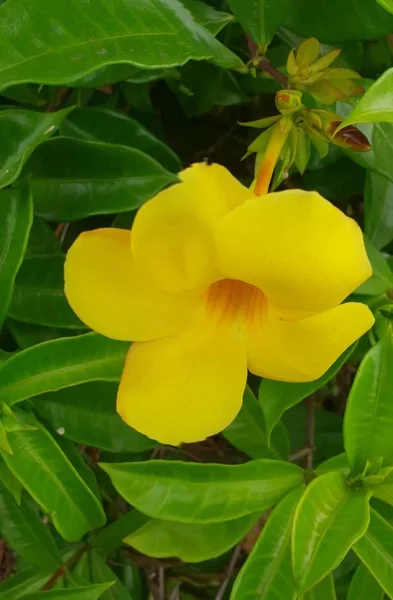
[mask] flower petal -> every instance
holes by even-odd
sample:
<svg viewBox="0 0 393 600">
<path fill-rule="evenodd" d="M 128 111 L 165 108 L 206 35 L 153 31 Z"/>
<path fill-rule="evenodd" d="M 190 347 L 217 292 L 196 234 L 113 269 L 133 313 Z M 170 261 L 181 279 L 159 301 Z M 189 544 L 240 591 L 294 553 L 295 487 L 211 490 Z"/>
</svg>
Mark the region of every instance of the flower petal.
<svg viewBox="0 0 393 600">
<path fill-rule="evenodd" d="M 252 197 L 252 193 L 242 185 L 222 166 L 199 163 L 185 170 L 180 174 L 181 182 L 161 192 L 154 198 L 141 207 L 134 221 L 132 247 L 135 258 L 155 279 L 162 288 L 171 291 L 194 289 L 214 281 L 218 276 L 215 263 L 214 229 L 221 218 L 230 211 Z"/>
<path fill-rule="evenodd" d="M 296 58 L 298 65 L 303 67 L 308 66 L 312 63 L 318 58 L 320 51 L 320 42 L 314 37 L 306 39 L 299 45 L 297 52 Z"/>
<path fill-rule="evenodd" d="M 183 442 L 195 442 L 217 433 L 230 424 L 240 409 L 247 376 L 246 356 L 243 338 L 233 323 L 206 323 L 183 334 L 156 341 L 134 344 L 129 351 L 118 395 L 117 410 L 126 423 L 146 435 L 163 443 L 177 445 Z"/>
<path fill-rule="evenodd" d="M 94 330 L 110 338 L 129 341 L 153 339 L 177 333 L 188 323 L 198 303 L 195 295 L 185 293 L 176 295 L 160 290 L 142 271 L 132 258 L 129 231 L 119 229 L 109 228 L 86 232 L 81 234 L 68 252 L 65 267 L 65 292 L 70 305 L 81 320 Z"/>
<path fill-rule="evenodd" d="M 288 190 L 252 199 L 229 214 L 221 221 L 218 232 L 219 267 L 225 277 L 242 280 L 261 289 L 283 318 L 296 319 L 329 309 L 337 305 L 371 275 L 371 268 L 365 249 L 361 231 L 357 224 L 317 193 L 298 190 Z"/>
<path fill-rule="evenodd" d="M 341 354 L 373 325 L 374 317 L 366 305 L 358 303 L 346 303 L 327 311 L 298 321 L 284 321 L 269 307 L 261 314 L 254 313 L 253 318 L 249 320 L 244 331 L 248 358 L 248 365 L 251 372 L 260 376 L 281 381 L 298 382 L 312 381 L 322 376 Z"/>
</svg>

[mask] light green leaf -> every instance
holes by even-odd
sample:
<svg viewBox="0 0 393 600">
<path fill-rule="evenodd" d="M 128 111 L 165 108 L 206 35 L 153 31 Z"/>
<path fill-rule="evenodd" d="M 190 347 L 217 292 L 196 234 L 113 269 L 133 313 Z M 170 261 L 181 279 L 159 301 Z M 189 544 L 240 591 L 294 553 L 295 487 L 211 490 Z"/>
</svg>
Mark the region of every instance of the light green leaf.
<svg viewBox="0 0 393 600">
<path fill-rule="evenodd" d="M 367 462 L 374 463 L 383 457 L 384 466 L 390 465 L 393 458 L 393 444 L 391 428 L 391 424 L 393 417 L 393 404 L 391 400 L 391 392 L 393 384 L 393 375 L 391 367 L 393 360 L 393 338 L 390 326 L 383 339 L 368 352 L 361 363 L 349 395 L 344 420 L 344 443 L 349 461 L 356 474 L 361 473 Z"/>
<path fill-rule="evenodd" d="M 91 578 L 91 582 L 96 584 L 99 583 L 105 583 L 109 582 L 113 584 L 101 597 L 102 600 L 134 600 L 131 596 L 124 585 L 119 579 L 101 556 L 94 549 L 88 554 Z"/>
<path fill-rule="evenodd" d="M 365 246 L 372 268 L 373 273 L 371 277 L 356 289 L 354 293 L 374 296 L 381 295 L 390 290 L 393 289 L 393 273 L 387 261 L 381 252 L 374 246 L 372 242 L 365 237 Z"/>
<path fill-rule="evenodd" d="M 24 600 L 91 600 L 97 600 L 102 597 L 105 591 L 109 589 L 113 584 L 113 582 L 108 583 L 104 583 L 70 589 L 59 589 L 34 593 L 23 596 Z"/>
<path fill-rule="evenodd" d="M 328 459 L 319 465 L 315 470 L 316 473 L 320 475 L 332 471 L 339 471 L 347 475 L 349 474 L 350 470 L 350 465 L 346 453 L 342 453 Z"/>
<path fill-rule="evenodd" d="M 368 172 L 366 176 L 366 181 L 364 193 L 365 227 L 365 233 L 377 249 L 385 248 L 393 239 L 393 183 L 384 177 L 372 172 Z"/>
<path fill-rule="evenodd" d="M 348 591 L 347 600 L 384 600 L 384 591 L 365 565 L 361 564 L 357 569 L 353 578 Z M 370 519 L 373 519 L 372 515 Z"/>
<path fill-rule="evenodd" d="M 101 506 L 95 495 L 87 486 L 53 438 L 41 424 L 31 415 L 26 415 L 25 419 L 28 424 L 36 426 L 36 430 L 21 430 L 8 433 L 8 438 L 13 452 L 12 456 L 2 451 L 4 460 L 9 468 L 40 506 L 52 518 L 54 525 L 61 535 L 68 541 L 79 540 L 84 534 L 93 529 L 104 524 L 105 520 L 105 515 Z"/>
<path fill-rule="evenodd" d="M 91 107 L 87 108 L 74 110 L 63 123 L 60 131 L 62 135 L 73 137 L 88 141 L 122 145 L 135 148 L 148 155 L 170 171 L 176 173 L 181 170 L 181 164 L 178 157 L 168 146 L 158 139 L 137 121 L 121 112 L 107 109 Z"/>
<path fill-rule="evenodd" d="M 119 145 L 92 142 L 70 138 L 59 137 L 40 146 L 27 163 L 24 172 L 30 176 L 36 214 L 52 221 L 75 221 L 94 214 L 111 214 L 130 210 L 138 207 L 166 186 L 177 181 L 177 177 L 166 170 L 152 158 L 139 150 Z"/>
<path fill-rule="evenodd" d="M 339 130 L 346 126 L 351 124 L 364 122 L 369 123 L 385 121 L 386 122 L 393 122 L 393 107 L 391 93 L 393 86 L 393 68 L 385 71 L 381 77 L 371 86 L 357 104 L 351 113 L 339 126 Z M 385 18 L 390 19 L 392 17 L 387 17 L 385 12 Z"/>
<path fill-rule="evenodd" d="M 292 5 L 292 0 L 249 0 L 245 2 L 242 0 L 228 0 L 229 7 L 248 35 L 264 52 L 271 41 L 276 31 L 277 27 L 281 24 Z"/>
<path fill-rule="evenodd" d="M 393 598 L 393 527 L 380 515 L 373 509 L 371 509 L 370 516 L 370 524 L 368 529 L 364 536 L 355 544 L 353 548 L 357 555 L 389 597 Z M 370 599 L 374 600 L 374 596 L 367 596 Z"/>
<path fill-rule="evenodd" d="M 62 429 L 66 437 L 76 442 L 99 448 L 111 452 L 141 452 L 156 447 L 158 444 L 125 424 L 116 411 L 116 400 L 118 384 L 110 382 L 91 382 L 69 388 L 47 393 L 34 399 L 34 406 L 42 417 L 49 421 L 54 430 Z"/>
<path fill-rule="evenodd" d="M 368 487 L 372 492 L 373 496 L 393 506 L 393 473 L 390 473 L 381 483 L 377 483 Z"/>
<path fill-rule="evenodd" d="M 0 147 L 0 187 L 4 187 L 10 185 L 19 175 L 25 162 L 36 147 L 43 142 L 50 138 L 73 107 L 50 113 L 43 113 L 31 111 L 20 108 L 0 111 L 0 129 L 2 136 L 2 143 Z M 5 7 L 0 7 L 0 40 L 1 38 L 1 29 L 4 25 L 1 21 Z M 0 88 L 1 86 L 1 73 L 0 75 Z M 0 54 L 4 57 L 3 53 Z"/>
<path fill-rule="evenodd" d="M 182 4 L 190 11 L 197 22 L 211 32 L 215 36 L 229 23 L 233 21 L 233 16 L 227 13 L 217 10 L 211 6 L 200 0 L 181 0 Z"/>
<path fill-rule="evenodd" d="M 393 0 L 377 0 L 380 5 L 386 10 L 392 14 L 393 14 Z"/>
<path fill-rule="evenodd" d="M 22 498 L 22 501 L 19 507 L 11 493 L 0 483 L 0 532 L 11 548 L 15 551 L 29 563 L 43 569 L 50 568 L 54 571 L 62 564 L 62 559 L 48 526 L 44 525 L 41 520 L 36 511 L 33 510 L 25 494 Z"/>
<path fill-rule="evenodd" d="M 194 524 L 152 519 L 134 533 L 125 538 L 124 542 L 145 555 L 157 558 L 177 557 L 185 562 L 199 562 L 211 559 L 221 555 L 236 544 L 250 531 L 260 515 L 252 513 L 237 519 L 215 523 L 200 523 Z"/>
<path fill-rule="evenodd" d="M 94 380 L 109 381 L 119 381 L 129 344 L 109 339 L 94 333 L 89 333 L 69 338 L 64 338 L 46 342 L 28 348 L 16 354 L 0 366 L 0 377 L 2 384 L 0 391 L 0 401 L 12 404 L 46 392 L 53 391 Z"/>
<path fill-rule="evenodd" d="M 204 523 L 226 521 L 257 511 L 261 512 L 279 501 L 281 497 L 297 486 L 303 480 L 303 471 L 294 464 L 266 459 L 260 459 L 237 465 L 204 464 L 154 460 L 144 462 L 100 464 L 109 475 L 117 491 L 131 504 L 151 517 L 185 523 Z"/>
<path fill-rule="evenodd" d="M 292 577 L 290 543 L 293 514 L 304 490 L 304 486 L 299 486 L 280 501 L 273 511 L 263 529 L 261 534 L 252 551 L 242 568 L 234 584 L 230 600 L 243 600 L 257 598 L 261 600 L 272 600 L 276 599 L 295 600 L 297 596 Z"/>
<path fill-rule="evenodd" d="M 330 574 L 318 584 L 311 589 L 303 596 L 301 600 L 336 600 L 336 595 L 333 575 Z"/>
<path fill-rule="evenodd" d="M 341 367 L 347 361 L 356 346 L 352 345 L 346 350 L 328 370 L 323 376 L 316 380 L 308 383 L 291 383 L 262 379 L 259 390 L 259 400 L 264 414 L 266 425 L 266 434 L 269 443 L 273 429 L 277 424 L 285 411 L 294 406 L 323 386 L 334 377 Z"/>
<path fill-rule="evenodd" d="M 28 0 L 15 0 L 0 7 L 0 80 L 2 89 L 18 83 L 36 82 L 51 85 L 71 84 L 80 78 L 106 65 L 123 63 L 146 68 L 172 67 L 183 64 L 189 60 L 211 59 L 226 68 L 241 67 L 242 63 L 233 53 L 217 41 L 211 33 L 196 23 L 189 11 L 177 0 L 141 0 L 136 3 L 132 0 L 114 0 L 109 4 L 103 0 L 84 0 L 82 5 L 79 0 L 57 0 L 56 5 L 48 6 L 46 0 L 38 0 L 33 4 Z M 46 40 L 37 46 L 36 39 Z M 72 24 L 69 20 L 69 14 L 73 15 Z"/>
<path fill-rule="evenodd" d="M 297 507 L 294 518 L 292 537 L 292 556 L 294 581 L 299 594 L 303 594 L 317 584 L 339 565 L 351 547 L 366 532 L 369 521 L 369 499 L 370 493 L 366 490 L 353 490 L 349 488 L 344 475 L 339 472 L 331 472 L 320 476 L 313 480 L 306 490 Z"/>
<path fill-rule="evenodd" d="M 33 215 L 32 201 L 30 193 L 26 186 L 0 191 L 0 328 L 5 317 L 11 300 L 16 276 L 22 262 L 27 243 Z"/>
</svg>

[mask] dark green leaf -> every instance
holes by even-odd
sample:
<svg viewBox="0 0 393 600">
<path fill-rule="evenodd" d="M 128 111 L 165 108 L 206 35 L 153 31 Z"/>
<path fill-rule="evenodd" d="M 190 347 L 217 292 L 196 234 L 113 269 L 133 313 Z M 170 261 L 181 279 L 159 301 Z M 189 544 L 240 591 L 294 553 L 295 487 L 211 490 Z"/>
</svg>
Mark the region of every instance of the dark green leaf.
<svg viewBox="0 0 393 600">
<path fill-rule="evenodd" d="M 78 600 L 97 600 L 102 597 L 105 591 L 109 589 L 113 584 L 113 582 L 105 583 L 71 589 L 58 589 L 45 592 L 39 592 L 30 594 L 23 596 L 24 600 Z"/>
<path fill-rule="evenodd" d="M 53 391 L 94 380 L 111 381 L 119 381 L 126 354 L 130 344 L 109 339 L 94 333 L 89 333 L 83 335 L 50 341 L 31 347 L 16 354 L 0 366 L 0 376 L 2 384 L 0 391 L 0 400 L 12 404 L 46 392 Z"/>
<path fill-rule="evenodd" d="M 388 245 L 393 239 L 393 183 L 384 177 L 372 172 L 367 172 L 366 183 L 364 193 L 365 225 L 365 232 L 367 236 L 375 246 L 376 248 L 380 249 Z"/>
<path fill-rule="evenodd" d="M 368 529 L 364 536 L 354 545 L 354 550 L 362 562 L 368 569 L 389 597 L 393 598 L 393 527 L 381 516 L 373 509 L 371 509 L 370 516 L 370 524 Z M 369 600 L 372 597 L 368 596 Z"/>
<path fill-rule="evenodd" d="M 0 147 L 0 187 L 4 187 L 10 185 L 19 175 L 25 162 L 36 147 L 43 142 L 51 137 L 63 120 L 73 107 L 51 113 L 42 113 L 30 111 L 19 108 L 0 111 L 0 129 L 2 136 L 2 143 Z M 0 9 L 1 20 L 5 7 Z M 0 88 L 1 86 L 1 73 L 0 75 Z M 0 39 L 2 34 L 0 28 Z M 4 57 L 3 53 L 0 54 Z"/>
<path fill-rule="evenodd" d="M 352 112 L 343 122 L 338 129 L 340 129 L 350 124 L 366 122 L 366 123 L 381 122 L 379 121 L 393 122 L 393 105 L 391 96 L 391 92 L 393 85 L 393 68 L 386 71 L 367 91 L 357 104 Z M 393 17 L 388 17 L 385 12 L 385 19 L 390 22 L 390 27 L 393 23 Z"/>
<path fill-rule="evenodd" d="M 200 0 L 181 0 L 182 4 L 190 11 L 197 22 L 210 31 L 213 35 L 217 35 L 222 30 L 225 25 L 234 20 L 230 14 L 217 10 Z"/>
<path fill-rule="evenodd" d="M 333 575 L 330 574 L 318 584 L 307 592 L 304 596 L 302 600 L 336 600 L 336 595 Z"/>
<path fill-rule="evenodd" d="M 249 0 L 245 2 L 242 0 L 228 0 L 228 4 L 235 16 L 251 39 L 265 52 L 275 33 L 278 26 L 281 25 L 292 4 L 292 0 Z"/>
<path fill-rule="evenodd" d="M 19 481 L 8 468 L 4 462 L 2 458 L 0 458 L 0 481 L 7 489 L 11 494 L 18 505 L 22 504 L 21 503 L 21 496 L 23 488 Z"/>
<path fill-rule="evenodd" d="M 0 600 L 17 600 L 23 597 L 28 593 L 31 593 L 39 590 L 47 583 L 53 573 L 50 568 L 41 571 L 34 566 L 29 565 L 18 570 L 18 572 L 10 577 L 8 577 L 0 582 Z"/>
<path fill-rule="evenodd" d="M 35 215 L 31 228 L 25 255 L 25 257 L 50 256 L 63 256 L 64 254 L 61 248 L 59 241 L 56 237 L 54 232 L 50 227 L 47 222 Z"/>
<path fill-rule="evenodd" d="M 93 584 L 110 582 L 114 584 L 101 596 L 102 600 L 133 600 L 126 588 L 101 556 L 93 549 L 89 554 L 89 558 L 91 578 Z"/>
<path fill-rule="evenodd" d="M 6 322 L 7 327 L 10 331 L 14 339 L 20 348 L 24 349 L 47 341 L 54 340 L 61 337 L 66 337 L 74 335 L 78 333 L 79 330 L 48 327 L 26 323 L 8 318 Z"/>
<path fill-rule="evenodd" d="M 147 516 L 133 509 L 121 517 L 113 523 L 107 526 L 99 532 L 91 536 L 88 541 L 91 546 L 98 549 L 99 552 L 103 554 L 107 554 L 119 547 L 122 543 L 122 540 L 142 527 L 150 520 Z"/>
<path fill-rule="evenodd" d="M 238 465 L 203 464 L 155 460 L 145 462 L 100 464 L 109 475 L 118 492 L 131 504 L 151 517 L 187 523 L 204 523 L 226 521 L 254 512 L 262 511 L 278 502 L 281 497 L 300 483 L 303 478 L 303 470 L 293 464 L 266 459 L 261 459 Z"/>
<path fill-rule="evenodd" d="M 7 435 L 14 454 L 1 453 L 7 465 L 31 495 L 50 516 L 56 528 L 63 537 L 69 541 L 79 540 L 84 534 L 105 522 L 105 515 L 99 502 L 93 492 L 89 489 L 50 434 L 45 429 L 31 414 L 25 417 L 29 425 L 34 425 L 37 429 L 13 431 Z"/>
<path fill-rule="evenodd" d="M 304 485 L 299 487 L 283 498 L 273 511 L 264 527 L 260 536 L 237 578 L 232 591 L 231 600 L 243 600 L 255 598 L 259 600 L 271 600 L 275 598 L 284 600 L 295 600 L 297 596 L 292 577 L 291 566 L 291 556 L 290 543 L 293 514 L 304 490 Z"/>
<path fill-rule="evenodd" d="M 176 176 L 166 170 L 152 158 L 139 150 L 120 145 L 108 144 L 59 137 L 41 145 L 32 156 L 26 165 L 25 172 L 31 176 L 31 188 L 34 199 L 36 213 L 48 220 L 57 221 L 75 221 L 94 214 L 110 214 L 129 210 L 138 207 L 165 187 L 177 181 Z"/>
<path fill-rule="evenodd" d="M 306 490 L 296 509 L 294 520 L 292 539 L 292 555 L 294 580 L 299 593 L 303 594 L 321 581 L 334 569 L 338 566 L 351 547 L 366 532 L 369 521 L 369 491 L 361 489 L 356 491 L 349 488 L 344 475 L 339 472 L 331 472 L 320 476 L 313 480 Z"/>
<path fill-rule="evenodd" d="M 393 360 L 393 338 L 390 326 L 385 337 L 368 352 L 362 362 L 358 371 L 348 399 L 344 421 L 344 442 L 349 461 L 356 473 L 362 472 L 367 462 L 374 463 L 383 457 L 385 467 L 390 465 L 393 457 L 393 444 L 391 426 L 393 415 L 393 404 L 391 400 L 391 393 L 393 382 L 393 375 L 391 367 Z"/>
<path fill-rule="evenodd" d="M 136 3 L 131 0 L 113 0 L 109 6 L 104 0 L 84 0 L 82 5 L 79 0 L 57 0 L 56 5 L 48 6 L 46 0 L 38 0 L 32 4 L 29 0 L 17 0 L 13 2 L 7 2 L 1 7 L 0 50 L 0 79 L 2 89 L 18 83 L 37 82 L 51 85 L 70 84 L 103 66 L 118 63 L 134 65 L 138 67 L 155 68 L 170 67 L 182 64 L 191 59 L 212 59 L 224 67 L 239 67 L 242 63 L 237 57 L 215 39 L 211 33 L 196 23 L 190 13 L 176 0 L 141 0 Z M 36 39 L 46 40 L 38 45 Z M 69 18 L 71 13 L 73 18 L 71 24 Z"/>
<path fill-rule="evenodd" d="M 384 9 L 393 14 L 393 0 L 377 0 L 378 2 Z"/>
<path fill-rule="evenodd" d="M 390 290 L 393 289 L 393 273 L 391 270 L 387 261 L 381 252 L 375 247 L 371 241 L 365 238 L 365 246 L 373 271 L 372 276 L 360 286 L 356 289 L 355 293 L 374 296 L 381 295 Z"/>
<path fill-rule="evenodd" d="M 370 572 L 362 563 L 357 569 L 355 574 L 351 582 L 348 592 L 347 600 L 383 600 L 384 596 L 384 591 Z M 374 519 L 372 515 L 370 519 Z"/>
<path fill-rule="evenodd" d="M 13 291 L 16 275 L 21 265 L 26 247 L 32 220 L 32 203 L 30 192 L 26 186 L 0 191 L 0 327 L 1 327 L 10 303 Z"/>
<path fill-rule="evenodd" d="M 34 399 L 34 405 L 40 414 L 47 419 L 55 430 L 62 429 L 65 436 L 77 442 L 112 452 L 139 452 L 156 447 L 157 443 L 149 439 L 127 425 L 123 421 L 116 412 L 116 399 L 118 384 L 109 382 L 91 382 L 39 396 Z"/>
<path fill-rule="evenodd" d="M 178 158 L 169 147 L 159 140 L 137 121 L 118 111 L 99 108 L 75 109 L 63 123 L 61 129 L 62 135 L 78 138 L 83 140 L 122 145 L 137 149 L 147 154 L 171 172 L 178 173 L 182 167 Z"/>
</svg>

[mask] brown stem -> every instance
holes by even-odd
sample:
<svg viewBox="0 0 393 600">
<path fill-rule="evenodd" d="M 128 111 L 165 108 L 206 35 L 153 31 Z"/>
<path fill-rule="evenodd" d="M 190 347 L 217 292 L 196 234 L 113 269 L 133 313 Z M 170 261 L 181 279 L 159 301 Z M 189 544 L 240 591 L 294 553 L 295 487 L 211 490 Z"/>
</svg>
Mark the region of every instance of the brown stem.
<svg viewBox="0 0 393 600">
<path fill-rule="evenodd" d="M 260 68 L 269 74 L 281 84 L 286 89 L 288 85 L 288 81 L 286 76 L 282 73 L 275 67 L 265 58 L 261 58 L 258 62 Z"/>
<path fill-rule="evenodd" d="M 306 434 L 306 440 L 309 451 L 305 459 L 305 465 L 307 469 L 312 469 L 313 465 L 313 454 L 315 446 L 315 412 L 314 399 L 311 395 L 307 400 L 307 411 Z"/>
<path fill-rule="evenodd" d="M 89 544 L 85 544 L 73 555 L 62 565 L 58 568 L 43 587 L 42 590 L 47 591 L 51 589 L 55 584 L 59 578 L 63 576 L 70 567 L 77 563 L 80 559 L 90 548 Z"/>
<path fill-rule="evenodd" d="M 294 452 L 289 455 L 288 460 L 292 462 L 296 462 L 296 461 L 306 457 L 310 454 L 310 449 L 307 445 L 307 447 L 300 448 L 300 449 Z"/>
</svg>

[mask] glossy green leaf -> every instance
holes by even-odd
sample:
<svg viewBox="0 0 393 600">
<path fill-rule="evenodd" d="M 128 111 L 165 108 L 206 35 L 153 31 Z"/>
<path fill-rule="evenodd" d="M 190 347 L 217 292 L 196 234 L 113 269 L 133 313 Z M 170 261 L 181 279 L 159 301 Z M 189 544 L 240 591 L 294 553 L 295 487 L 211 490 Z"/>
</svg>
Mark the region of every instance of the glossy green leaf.
<svg viewBox="0 0 393 600">
<path fill-rule="evenodd" d="M 197 22 L 210 31 L 213 35 L 217 35 L 226 25 L 234 20 L 232 15 L 218 10 L 201 0 L 181 0 L 182 4 L 190 11 Z"/>
<path fill-rule="evenodd" d="M 157 558 L 177 557 L 185 562 L 199 562 L 211 559 L 221 555 L 236 544 L 250 531 L 260 515 L 254 513 L 233 520 L 216 523 L 182 523 L 152 519 L 134 533 L 125 538 L 123 541 L 145 555 Z"/>
<path fill-rule="evenodd" d="M 393 289 L 393 273 L 386 259 L 380 251 L 375 247 L 371 241 L 365 238 L 365 246 L 372 268 L 372 276 L 360 286 L 353 293 L 374 296 L 381 295 L 390 290 Z"/>
<path fill-rule="evenodd" d="M 110 214 L 129 210 L 138 207 L 165 187 L 177 181 L 176 176 L 166 170 L 152 158 L 139 150 L 119 145 L 107 144 L 60 137 L 41 145 L 26 164 L 25 171 L 31 178 L 31 188 L 34 200 L 36 214 L 53 221 L 75 221 L 94 214 Z"/>
<path fill-rule="evenodd" d="M 55 571 L 62 563 L 62 559 L 48 527 L 43 524 L 36 511 L 33 510 L 25 494 L 22 498 L 22 501 L 19 507 L 11 493 L 0 483 L 0 532 L 10 547 L 31 564 L 39 568 L 45 568 L 50 567 Z"/>
<path fill-rule="evenodd" d="M 336 600 L 336 596 L 334 580 L 333 575 L 330 574 L 318 584 L 308 591 L 302 598 L 302 600 Z"/>
<path fill-rule="evenodd" d="M 270 447 L 267 442 L 264 417 L 260 405 L 249 387 L 247 386 L 243 395 L 243 401 L 242 406 L 238 414 L 232 423 L 222 432 L 225 438 L 234 446 L 244 452 L 252 458 L 278 458 L 287 459 L 289 452 L 289 443 L 287 434 L 284 426 L 280 424 L 274 430 Z"/>
<path fill-rule="evenodd" d="M 80 321 L 71 308 L 64 293 L 64 266 L 65 256 L 36 256 L 26 257 L 19 270 L 15 280 L 14 291 L 7 315 L 21 321 L 45 326 L 71 328 L 82 330 L 87 330 L 86 326 Z"/>
<path fill-rule="evenodd" d="M 100 598 L 103 600 L 133 600 L 126 588 L 106 562 L 94 549 L 88 555 L 91 579 L 91 582 L 95 584 L 100 583 L 114 583 Z"/>
<path fill-rule="evenodd" d="M 393 14 L 393 0 L 377 0 L 380 5 L 386 10 L 392 14 Z"/>
<path fill-rule="evenodd" d="M 357 104 L 352 112 L 343 122 L 338 129 L 341 129 L 350 124 L 366 122 L 368 123 L 384 121 L 393 122 L 393 106 L 391 96 L 391 92 L 393 85 L 393 67 L 384 72 L 382 76 L 371 86 Z M 393 17 L 387 17 L 385 12 L 385 18 L 389 19 L 393 19 Z"/>
<path fill-rule="evenodd" d="M 234 54 L 216 40 L 211 33 L 198 24 L 178 0 L 141 0 L 136 3 L 131 0 L 113 0 L 109 6 L 104 0 L 84 0 L 82 5 L 79 0 L 57 0 L 56 5 L 48 6 L 46 0 L 38 0 L 33 4 L 28 0 L 17 0 L 0 7 L 0 80 L 2 89 L 18 83 L 36 82 L 52 85 L 71 84 L 80 78 L 106 65 L 120 63 L 149 68 L 170 67 L 183 64 L 189 60 L 211 59 L 224 67 L 239 67 L 242 63 Z M 36 38 L 43 40 L 42 44 L 36 44 Z M 68 17 L 71 13 L 73 17 L 71 25 Z"/>
<path fill-rule="evenodd" d="M 328 459 L 319 465 L 315 470 L 316 473 L 320 475 L 332 471 L 339 471 L 347 475 L 349 474 L 350 470 L 350 465 L 346 453 L 342 453 Z"/>
<path fill-rule="evenodd" d="M 278 26 L 281 25 L 292 4 L 292 0 L 249 0 L 245 2 L 242 0 L 228 0 L 229 7 L 249 37 L 259 46 L 265 51 L 272 39 Z"/>
<path fill-rule="evenodd" d="M 8 438 L 13 454 L 2 452 L 4 460 L 9 468 L 36 501 L 51 518 L 57 530 L 66 540 L 71 541 L 79 540 L 84 534 L 93 529 L 104 524 L 105 520 L 105 515 L 99 501 L 83 480 L 47 430 L 31 415 L 25 415 L 26 422 L 37 429 L 31 430 L 21 430 L 8 433 Z"/>
<path fill-rule="evenodd" d="M 151 517 L 185 523 L 204 523 L 226 521 L 257 511 L 261 512 L 279 501 L 281 497 L 299 484 L 303 478 L 303 471 L 294 464 L 266 459 L 260 459 L 239 465 L 228 465 L 189 463 L 174 461 L 151 460 L 146 462 L 101 464 L 100 466 L 108 473 L 117 491 L 131 504 Z"/>
<path fill-rule="evenodd" d="M 83 140 L 122 145 L 137 149 L 153 158 L 165 168 L 172 172 L 177 173 L 181 168 L 181 163 L 175 153 L 165 144 L 159 140 L 137 121 L 119 111 L 91 107 L 87 108 L 74 110 L 63 123 L 61 129 L 61 135 L 78 138 Z"/>
<path fill-rule="evenodd" d="M 357 474 L 363 471 L 367 461 L 373 463 L 383 458 L 384 466 L 390 465 L 393 458 L 393 444 L 391 426 L 393 415 L 393 404 L 391 400 L 391 391 L 393 384 L 393 373 L 391 367 L 393 360 L 393 337 L 390 327 L 385 337 L 368 352 L 361 363 L 349 395 L 344 420 L 344 443 L 350 464 Z"/>
<path fill-rule="evenodd" d="M 76 589 L 59 589 L 34 593 L 23 596 L 24 600 L 79 600 L 97 600 L 103 596 L 103 594 L 114 584 L 110 582 L 75 588 Z"/>
<path fill-rule="evenodd" d="M 374 577 L 370 572 L 367 567 L 361 564 L 357 569 L 353 578 L 348 591 L 347 600 L 384 600 L 384 591 Z"/>
<path fill-rule="evenodd" d="M 64 435 L 74 441 L 111 452 L 140 452 L 156 447 L 158 444 L 125 424 L 116 411 L 117 383 L 100 381 L 87 383 L 47 393 L 34 399 L 34 406 L 41 416 L 49 421 L 54 430 L 64 430 Z"/>
<path fill-rule="evenodd" d="M 392 30 L 393 20 L 375 0 L 331 0 L 321 3 L 317 3 L 312 0 L 296 0 L 284 21 L 283 25 L 292 31 L 304 37 L 314 36 L 322 42 L 334 43 L 348 41 L 356 41 L 373 40 L 385 36 Z"/>
<path fill-rule="evenodd" d="M 389 597 L 393 598 L 393 526 L 389 524 L 386 520 L 373 509 L 371 509 L 370 516 L 370 524 L 368 529 L 364 536 L 355 544 L 353 548 L 357 555 Z"/>
<path fill-rule="evenodd" d="M 16 354 L 0 366 L 0 377 L 2 384 L 0 391 L 0 401 L 12 404 L 46 392 L 53 391 L 94 380 L 109 381 L 119 381 L 126 355 L 130 344 L 109 339 L 94 333 L 89 333 L 78 336 L 50 341 L 31 347 Z"/>
<path fill-rule="evenodd" d="M 11 189 L 0 191 L 0 328 L 7 313 L 12 296 L 16 275 L 21 265 L 26 247 L 32 220 L 32 202 L 30 193 L 27 187 L 25 186 Z"/>
<path fill-rule="evenodd" d="M 376 248 L 381 249 L 388 245 L 393 239 L 393 183 L 384 177 L 372 172 L 368 172 L 366 178 L 366 183 L 364 193 L 365 227 L 365 232 L 367 236 L 375 246 Z"/>
<path fill-rule="evenodd" d="M 2 134 L 2 143 L 0 147 L 0 187 L 4 187 L 10 185 L 19 175 L 25 162 L 36 147 L 52 136 L 63 120 L 73 107 L 51 113 L 43 113 L 31 111 L 19 108 L 0 111 L 0 130 Z M 2 16 L 5 6 L 0 9 L 0 23 Z M 1 85 L 1 73 L 0 75 L 0 87 Z"/>
<path fill-rule="evenodd" d="M 303 594 L 321 581 L 333 570 L 338 566 L 354 543 L 364 534 L 367 529 L 369 521 L 369 497 L 370 493 L 366 490 L 353 490 L 349 488 L 344 475 L 339 472 L 331 472 L 320 476 L 313 480 L 306 490 L 297 507 L 294 518 L 292 537 L 292 556 L 294 581 L 299 593 Z"/>
<path fill-rule="evenodd" d="M 263 529 L 261 534 L 252 551 L 242 568 L 234 584 L 230 600 L 245 600 L 255 598 L 259 600 L 271 600 L 278 599 L 295 600 L 297 596 L 292 577 L 291 566 L 291 556 L 290 543 L 293 514 L 304 490 L 304 486 L 299 486 L 280 501 L 273 511 Z"/>
<path fill-rule="evenodd" d="M 333 378 L 342 366 L 348 359 L 355 347 L 355 344 L 348 348 L 326 372 L 323 376 L 316 380 L 308 383 L 291 383 L 262 379 L 259 390 L 259 400 L 264 414 L 266 425 L 266 433 L 269 442 L 273 429 L 277 424 L 285 411 L 294 406 L 313 393 L 325 385 L 329 380 Z"/>
</svg>

